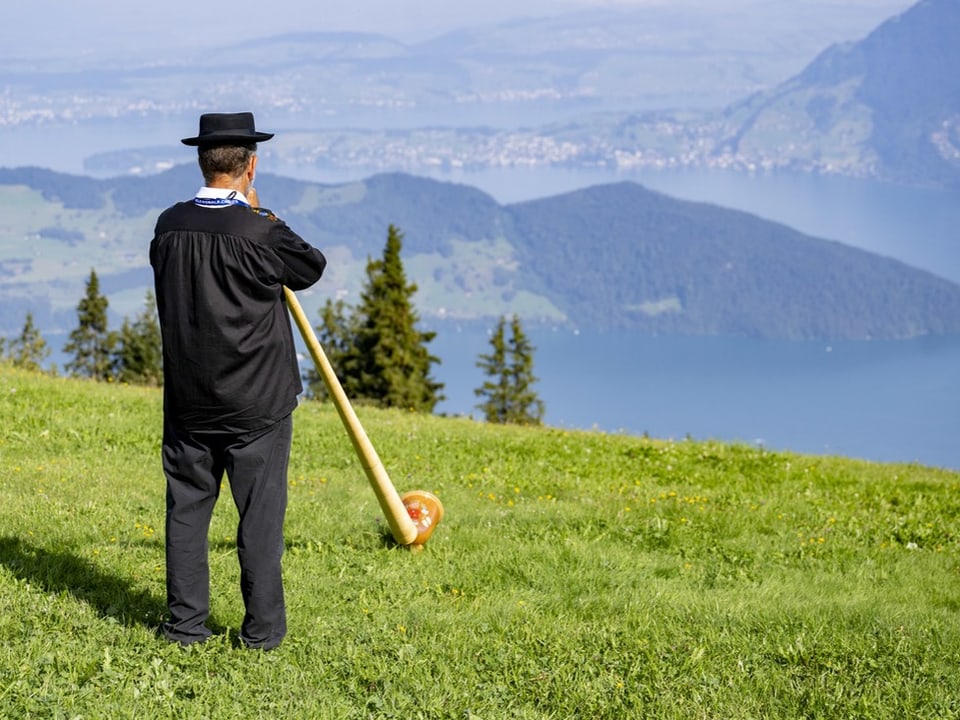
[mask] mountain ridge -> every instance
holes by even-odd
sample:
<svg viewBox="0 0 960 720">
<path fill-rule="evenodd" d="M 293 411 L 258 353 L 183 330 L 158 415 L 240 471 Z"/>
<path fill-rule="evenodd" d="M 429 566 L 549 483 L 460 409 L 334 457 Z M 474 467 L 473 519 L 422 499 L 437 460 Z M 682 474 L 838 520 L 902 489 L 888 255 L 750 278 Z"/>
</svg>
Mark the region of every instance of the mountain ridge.
<svg viewBox="0 0 960 720">
<path fill-rule="evenodd" d="M 347 107 L 369 108 L 368 126 L 303 127 L 279 137 L 270 150 L 276 159 L 300 176 L 333 168 L 367 174 L 442 168 L 585 167 L 624 171 L 672 168 L 702 168 L 755 172 L 780 171 L 852 176 L 914 186 L 960 187 L 960 43 L 960 10 L 954 0 L 923 0 L 878 26 L 861 40 L 833 43 L 784 81 L 750 92 L 716 110 L 697 103 L 669 105 L 662 100 L 682 84 L 661 66 L 672 53 L 652 40 L 646 50 L 629 53 L 612 40 L 599 41 L 602 50 L 568 41 L 564 51 L 528 50 L 525 56 L 503 26 L 491 38 L 466 31 L 451 35 L 434 47 L 459 46 L 440 70 L 427 45 L 406 47 L 400 55 L 349 65 L 364 78 L 354 89 L 366 99 L 351 100 Z M 166 148 L 143 154 L 105 153 L 89 158 L 90 169 L 98 172 L 171 163 L 174 153 Z M 504 122 L 500 113 L 486 113 L 485 108 L 530 108 L 523 122 Z M 313 106 L 301 97 L 281 96 L 275 102 L 303 112 Z M 567 28 L 568 18 L 526 22 L 519 26 Z M 448 109 L 425 122 L 420 115 L 430 101 Z M 635 83 L 645 88 L 647 101 L 622 94 Z M 414 116 L 403 128 L 391 127 L 387 117 Z M 497 38 L 511 49 L 507 55 L 497 55 Z M 325 104 L 312 117 L 338 112 Z M 350 61 L 341 58 L 337 67 L 345 72 Z M 604 25 L 590 26 L 602 38 Z M 558 115 L 550 122 L 533 115 Z"/>
<path fill-rule="evenodd" d="M 866 175 L 875 171 L 869 147 L 850 147 L 848 132 L 808 133 L 808 124 L 842 111 L 847 97 L 816 99 L 809 119 L 802 102 L 785 116 L 799 131 L 800 151 L 778 138 L 743 127 L 741 114 L 721 112 L 798 74 L 828 44 L 859 35 L 864 25 L 855 12 L 832 9 L 829 24 L 818 19 L 814 10 L 755 1 L 746 12 L 695 11 L 688 7 L 605 8 L 473 27 L 422 41 L 402 42 L 378 33 L 299 31 L 207 48 L 202 57 L 187 53 L 99 62 L 94 57 L 48 60 L 33 71 L 16 60 L 0 60 L 10 87 L 0 99 L 0 123 L 12 128 L 137 128 L 142 147 L 114 147 L 91 152 L 85 170 L 102 174 L 158 169 L 187 157 L 168 144 L 172 124 L 192 126 L 211 101 L 206 76 L 195 71 L 197 66 L 231 70 L 231 82 L 217 87 L 216 105 L 254 105 L 262 122 L 281 132 L 275 145 L 276 156 L 292 165 L 358 169 L 364 175 L 387 170 L 417 171 L 429 167 L 498 167 L 514 165 L 606 166 L 614 168 L 696 166 L 760 169 L 772 167 Z M 869 140 L 870 119 L 858 109 L 848 122 L 863 125 L 863 143 Z M 923 157 L 917 170 L 898 177 L 923 183 Z M 743 140 L 737 153 L 722 152 L 733 137 Z M 949 150 L 954 138 L 949 132 L 936 142 Z M 933 181 L 949 182 L 950 173 Z M 897 144 L 886 143 L 888 156 Z"/>
<path fill-rule="evenodd" d="M 655 334 L 752 336 L 797 339 L 868 339 L 960 334 L 960 286 L 927 272 L 833 241 L 813 238 L 778 223 L 714 205 L 674 199 L 630 181 L 599 186 L 538 200 L 502 205 L 475 187 L 387 172 L 359 182 L 325 185 L 264 174 L 259 178 L 266 204 L 331 257 L 330 272 L 304 304 L 312 311 L 328 296 L 355 302 L 367 259 L 380 256 L 388 223 L 404 232 L 403 256 L 410 280 L 420 287 L 416 302 L 424 319 L 491 322 L 500 315 L 516 313 L 529 322 Z M 157 213 L 175 200 L 189 198 L 199 185 L 195 169 L 178 167 L 152 177 L 97 180 L 30 169 L 0 169 L 0 205 L 7 207 L 0 243 L 0 299 L 6 309 L 7 333 L 18 329 L 25 311 L 34 312 L 38 326 L 71 326 L 86 275 L 95 267 L 116 311 L 133 315 L 152 282 L 145 254 Z"/>
<path fill-rule="evenodd" d="M 954 41 L 960 30 L 960 5 L 952 0 L 920 0 L 915 6 L 881 24 L 863 40 L 832 45 L 815 58 L 802 72 L 769 91 L 760 92 L 726 109 L 726 137 L 722 150 L 749 157 L 761 153 L 779 157 L 778 164 L 813 162 L 821 171 L 863 174 L 902 183 L 960 186 L 960 46 Z"/>
</svg>

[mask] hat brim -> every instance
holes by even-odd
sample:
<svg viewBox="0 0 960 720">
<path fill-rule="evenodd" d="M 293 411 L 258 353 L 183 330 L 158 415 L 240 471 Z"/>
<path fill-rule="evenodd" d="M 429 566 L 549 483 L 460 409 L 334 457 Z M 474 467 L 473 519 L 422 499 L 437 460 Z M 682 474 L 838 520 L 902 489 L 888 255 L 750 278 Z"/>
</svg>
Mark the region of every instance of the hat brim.
<svg viewBox="0 0 960 720">
<path fill-rule="evenodd" d="M 255 131 L 239 132 L 232 130 L 219 132 L 216 131 L 195 137 L 185 138 L 180 141 L 186 146 L 237 145 L 253 144 L 267 141 L 274 137 L 274 133 L 266 133 Z"/>
</svg>

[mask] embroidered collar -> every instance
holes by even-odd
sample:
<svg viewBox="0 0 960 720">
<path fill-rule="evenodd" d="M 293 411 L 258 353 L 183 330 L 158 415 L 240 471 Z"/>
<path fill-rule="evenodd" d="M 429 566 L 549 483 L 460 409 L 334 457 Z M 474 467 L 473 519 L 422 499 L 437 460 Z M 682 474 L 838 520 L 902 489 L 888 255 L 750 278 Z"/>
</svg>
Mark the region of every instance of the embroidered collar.
<svg viewBox="0 0 960 720">
<path fill-rule="evenodd" d="M 236 190 L 219 188 L 202 187 L 197 193 L 193 202 L 200 206 L 217 208 L 235 205 L 250 206 L 244 194 Z"/>
</svg>

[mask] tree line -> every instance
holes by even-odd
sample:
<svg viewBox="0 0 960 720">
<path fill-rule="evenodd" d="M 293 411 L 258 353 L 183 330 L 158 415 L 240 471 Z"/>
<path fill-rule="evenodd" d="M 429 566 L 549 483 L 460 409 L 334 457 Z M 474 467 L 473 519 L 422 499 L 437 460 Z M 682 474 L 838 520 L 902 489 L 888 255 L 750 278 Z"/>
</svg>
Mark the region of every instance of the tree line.
<svg viewBox="0 0 960 720">
<path fill-rule="evenodd" d="M 407 281 L 401 257 L 403 232 L 390 224 L 382 257 L 368 260 L 358 305 L 328 299 L 320 311 L 320 324 L 314 329 L 346 394 L 356 403 L 431 413 L 443 398 L 443 384 L 432 378 L 432 367 L 442 361 L 430 353 L 428 346 L 437 333 L 418 329 L 420 319 L 412 300 L 418 285 Z M 142 311 L 131 320 L 125 317 L 119 331 L 108 328 L 108 300 L 101 292 L 96 270 L 91 270 L 84 295 L 77 307 L 77 325 L 63 349 L 69 359 L 63 368 L 69 375 L 97 381 L 162 386 L 162 343 L 154 294 L 148 290 Z M 534 348 L 522 328 L 518 315 L 509 320 L 502 315 L 490 336 L 490 352 L 481 354 L 476 364 L 486 378 L 474 392 L 479 400 L 477 406 L 488 423 L 540 425 L 545 407 L 533 387 L 537 381 L 533 371 Z M 0 339 L 0 359 L 21 368 L 40 372 L 51 351 L 28 311 L 20 336 Z M 311 367 L 305 374 L 309 398 L 324 400 L 328 393 L 318 372 Z"/>
<path fill-rule="evenodd" d="M 109 331 L 107 313 L 108 299 L 100 293 L 97 271 L 92 270 L 86 285 L 86 294 L 77 306 L 78 326 L 70 333 L 69 341 L 62 350 L 71 357 L 63 368 L 70 376 L 133 384 L 158 386 L 162 384 L 162 353 L 160 333 L 153 293 L 148 291 L 143 309 L 132 322 L 125 317 L 119 331 Z M 0 338 L 0 358 L 14 366 L 33 371 L 46 371 L 56 374 L 56 367 L 45 370 L 43 364 L 50 356 L 51 350 L 34 322 L 32 313 L 28 312 L 20 335 L 10 338 Z"/>
</svg>

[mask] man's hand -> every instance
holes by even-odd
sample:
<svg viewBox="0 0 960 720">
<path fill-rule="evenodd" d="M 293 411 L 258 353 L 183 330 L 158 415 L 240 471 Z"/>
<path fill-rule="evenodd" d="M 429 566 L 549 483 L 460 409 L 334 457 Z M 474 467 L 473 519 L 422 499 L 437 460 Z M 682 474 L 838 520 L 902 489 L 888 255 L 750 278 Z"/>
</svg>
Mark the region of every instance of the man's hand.
<svg viewBox="0 0 960 720">
<path fill-rule="evenodd" d="M 259 208 L 260 206 L 258 194 L 255 188 L 251 186 L 246 194 L 246 197 L 251 207 L 255 208 Z"/>
</svg>

